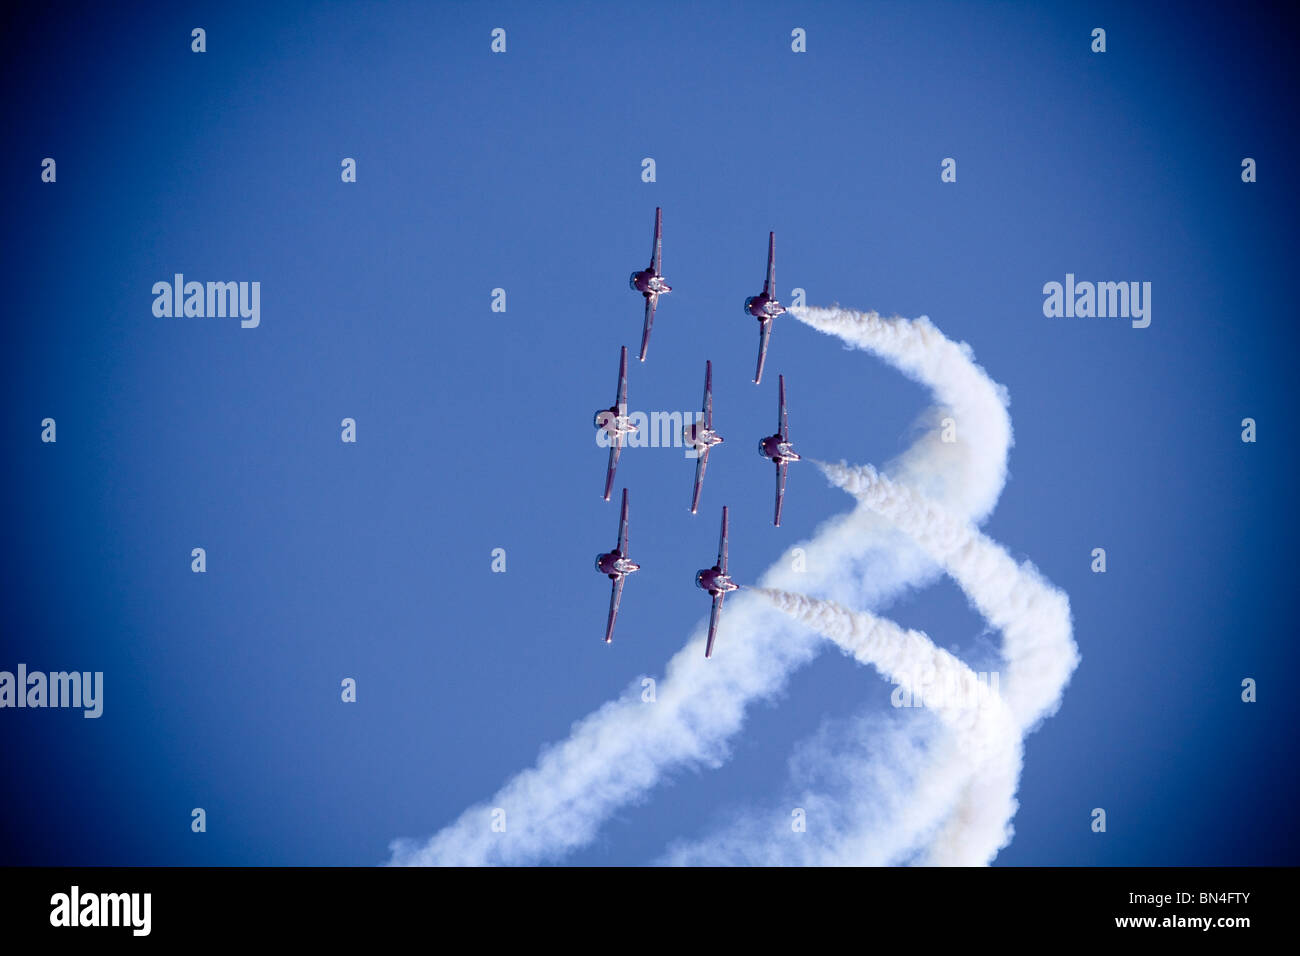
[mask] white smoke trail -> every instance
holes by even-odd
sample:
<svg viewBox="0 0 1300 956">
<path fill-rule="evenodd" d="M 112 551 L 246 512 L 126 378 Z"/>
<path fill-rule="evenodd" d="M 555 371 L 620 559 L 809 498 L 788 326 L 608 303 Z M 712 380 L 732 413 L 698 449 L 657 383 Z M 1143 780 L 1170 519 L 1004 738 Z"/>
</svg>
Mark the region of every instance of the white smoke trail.
<svg viewBox="0 0 1300 956">
<path fill-rule="evenodd" d="M 1078 660 L 1067 595 L 1050 585 L 1028 561 L 1019 565 L 998 545 L 930 493 L 922 482 L 897 482 L 869 467 L 821 466 L 832 480 L 903 531 L 951 575 L 986 620 L 1003 632 L 1003 655 L 1008 666 L 1003 694 L 1022 736 L 1056 711 Z M 1011 776 L 1009 762 L 991 761 L 988 772 L 973 777 L 951 818 L 932 846 L 928 862 L 987 862 L 1009 839 L 1019 771 L 1019 758 Z M 821 329 L 850 339 L 868 333 L 882 321 L 878 316 L 837 309 L 806 310 L 797 317 Z M 959 431 L 972 423 L 955 420 L 952 425 Z M 958 377 L 967 373 L 953 367 L 949 373 Z"/>
<path fill-rule="evenodd" d="M 1008 705 L 1001 707 L 998 716 L 975 722 L 983 733 L 937 747 L 916 788 L 917 797 L 936 796 L 939 803 L 956 793 L 945 825 L 934 834 L 920 862 L 964 865 L 988 863 L 1010 839 L 1020 772 L 1023 734 L 1055 710 L 1077 661 L 1067 597 L 1047 583 L 1029 563 L 1019 566 L 999 547 L 967 522 L 904 482 L 893 481 L 869 467 L 831 466 L 816 462 L 835 482 L 911 537 L 954 578 L 985 618 L 1003 632 L 1009 691 Z M 971 670 L 915 632 L 906 632 L 893 623 L 799 595 L 764 593 L 780 608 L 834 640 L 857 658 L 906 686 L 907 666 L 959 673 L 970 682 Z M 891 324 L 872 314 L 818 308 L 798 317 L 853 342 Z M 738 862 L 736 831 L 754 830 L 750 820 L 695 845 L 677 845 L 669 851 L 667 862 Z M 813 846 L 812 862 L 838 862 L 836 847 L 808 840 Z M 939 710 L 938 715 L 960 732 L 960 714 Z M 867 823 L 856 829 L 878 840 L 882 827 Z M 808 846 L 796 844 L 807 863 Z M 978 755 L 973 769 L 967 758 L 972 751 Z M 970 423 L 949 422 L 959 430 Z"/>
<path fill-rule="evenodd" d="M 975 767 L 956 736 L 927 710 L 901 710 L 858 716 L 848 721 L 827 721 L 812 739 L 799 744 L 791 761 L 791 783 L 769 808 L 725 814 L 727 825 L 694 842 L 674 841 L 658 862 L 670 865 L 799 865 L 882 866 L 919 861 L 959 803 Z M 792 807 L 805 811 L 806 829 L 795 834 L 791 827 Z M 952 863 L 985 862 L 954 857 Z"/>
<path fill-rule="evenodd" d="M 1004 633 L 1003 655 L 1007 663 L 1005 698 L 1014 720 L 1016 759 L 993 759 L 971 777 L 946 825 L 934 839 L 926 863 L 988 863 L 1009 837 L 1019 773 L 1019 752 L 1023 735 L 1059 707 L 1060 699 L 1079 658 L 1073 635 L 1067 596 L 1047 583 L 1029 562 L 1018 565 L 999 545 L 912 489 L 893 482 L 870 466 L 831 465 L 815 462 L 833 482 L 903 530 L 954 578 L 981 614 Z"/>
<path fill-rule="evenodd" d="M 710 662 L 702 658 L 703 626 L 669 662 L 653 704 L 641 702 L 639 679 L 622 695 L 575 724 L 567 740 L 543 751 L 536 765 L 512 778 L 490 801 L 471 808 L 427 842 L 393 841 L 392 864 L 516 864 L 557 859 L 594 839 L 601 824 L 620 806 L 639 800 L 669 772 L 690 766 L 717 766 L 727 757 L 727 740 L 741 728 L 748 703 L 779 693 L 790 673 L 817 653 L 817 643 L 806 630 L 785 625 L 744 592 L 728 603 L 719 634 L 719 652 Z M 975 364 L 967 346 L 949 341 L 924 318 L 883 320 L 869 313 L 845 339 L 880 356 L 935 392 L 934 422 L 950 416 L 963 424 L 959 441 L 943 442 L 936 428 L 925 433 L 890 469 L 901 481 L 921 487 L 955 513 L 978 521 L 992 509 L 1004 483 L 1011 432 L 1005 391 Z M 807 570 L 795 573 L 788 554 L 761 577 L 763 586 L 817 591 L 877 607 L 906 587 L 931 578 L 937 570 L 923 552 L 865 507 L 825 522 L 804 547 Z M 912 834 L 936 827 L 939 808 L 910 824 Z M 820 310 L 791 310 L 815 327 Z M 495 808 L 505 812 L 505 832 L 493 827 Z"/>
<path fill-rule="evenodd" d="M 908 701 L 924 702 L 959 738 L 974 762 L 979 763 L 1003 746 L 1015 728 L 995 684 L 991 686 L 955 655 L 936 646 L 925 633 L 904 628 L 890 620 L 867 612 L 855 612 L 837 603 L 771 588 L 758 588 L 753 591 L 768 600 L 780 610 L 835 642 L 844 652 L 864 664 L 876 668 L 882 676 L 901 687 Z"/>
<path fill-rule="evenodd" d="M 939 504 L 879 473 L 874 467 L 816 462 L 829 479 L 905 532 L 953 577 L 981 614 L 1004 634 L 1003 654 L 1008 670 L 1003 692 L 1020 726 L 1027 731 L 1057 710 L 1064 689 L 1080 659 L 1073 638 L 1068 597 L 1047 582 L 1030 562 L 1017 564 L 1004 549 L 968 523 L 955 518 Z"/>
<path fill-rule="evenodd" d="M 937 402 L 933 430 L 922 437 L 904 459 L 887 467 L 897 480 L 943 503 L 950 511 L 978 524 L 991 512 L 1005 483 L 1007 453 L 1012 444 L 1011 422 L 1007 410 L 1009 400 L 1005 387 L 992 381 L 975 360 L 969 344 L 951 342 L 925 316 L 913 320 L 839 308 L 793 307 L 789 314 L 818 331 L 838 337 L 849 344 L 872 352 L 912 378 L 932 388 Z M 943 420 L 950 418 L 954 435 L 944 436 Z M 968 481 L 966 488 L 953 486 Z"/>
<path fill-rule="evenodd" d="M 939 803 L 956 807 L 946 826 L 935 837 L 924 862 L 940 865 L 974 865 L 988 862 L 1011 838 L 1009 823 L 1017 806 L 1014 796 L 1022 763 L 1021 731 L 997 690 L 953 654 L 935 646 L 928 636 L 867 612 L 854 612 L 835 603 L 770 589 L 757 591 L 784 612 L 832 640 L 847 653 L 901 687 L 910 704 L 922 702 L 954 733 L 929 759 L 922 787 L 932 794 L 948 798 Z M 988 802 L 973 806 L 970 797 L 977 793 Z"/>
</svg>

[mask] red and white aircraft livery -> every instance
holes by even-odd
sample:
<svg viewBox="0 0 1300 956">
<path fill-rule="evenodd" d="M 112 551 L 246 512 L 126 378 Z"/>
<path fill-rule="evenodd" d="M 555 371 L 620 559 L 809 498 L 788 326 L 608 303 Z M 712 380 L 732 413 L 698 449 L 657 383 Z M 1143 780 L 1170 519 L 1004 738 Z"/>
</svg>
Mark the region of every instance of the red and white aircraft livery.
<svg viewBox="0 0 1300 956">
<path fill-rule="evenodd" d="M 630 422 L 627 412 L 627 349 L 624 345 L 621 350 L 620 365 L 616 404 L 609 408 L 596 411 L 594 418 L 594 424 L 597 429 L 602 429 L 608 433 L 610 440 L 610 451 L 607 469 L 607 476 L 603 494 L 604 500 L 609 501 L 617 466 L 625 440 L 625 436 L 638 431 L 637 427 Z"/>
<path fill-rule="evenodd" d="M 774 236 L 772 231 L 769 235 L 769 248 L 766 280 L 763 291 L 760 295 L 750 297 L 745 300 L 744 309 L 746 313 L 758 319 L 760 326 L 760 340 L 756 374 L 754 380 L 755 384 L 760 384 L 774 319 L 787 310 L 776 299 Z"/>
<path fill-rule="evenodd" d="M 788 463 L 800 460 L 801 456 L 794 452 L 789 440 L 788 419 L 785 394 L 784 379 L 783 374 L 779 379 L 779 429 L 778 433 L 762 439 L 759 446 L 760 455 L 776 463 L 777 484 L 774 525 L 780 526 Z"/>
<path fill-rule="evenodd" d="M 720 541 L 717 563 L 711 568 L 698 571 L 696 577 L 696 585 L 710 594 L 713 599 L 705 655 L 706 659 L 711 657 L 722 607 L 726 593 L 737 590 L 739 586 L 732 581 L 727 573 L 728 557 L 728 508 L 724 506 L 722 512 L 722 521 Z"/>
<path fill-rule="evenodd" d="M 685 427 L 684 432 L 684 439 L 687 445 L 695 448 L 697 454 L 693 496 L 690 510 L 693 515 L 697 512 L 702 490 L 702 484 L 707 466 L 709 452 L 714 445 L 723 443 L 724 439 L 712 429 L 711 361 L 706 361 L 706 372 L 702 419 Z"/>
<path fill-rule="evenodd" d="M 604 643 L 611 643 L 626 576 L 639 570 L 640 566 L 628 558 L 628 492 L 626 487 L 623 492 L 620 526 L 618 544 L 615 550 L 598 555 L 595 566 L 598 571 L 608 576 L 613 582 L 611 598 Z"/>
<path fill-rule="evenodd" d="M 661 209 L 657 207 L 656 212 L 651 261 L 648 268 L 631 274 L 630 285 L 633 290 L 641 293 L 645 298 L 645 314 L 642 340 L 639 358 L 643 363 L 646 357 L 650 335 L 659 296 L 671 292 L 671 287 L 665 282 L 661 271 L 662 233 L 662 218 Z"/>
</svg>

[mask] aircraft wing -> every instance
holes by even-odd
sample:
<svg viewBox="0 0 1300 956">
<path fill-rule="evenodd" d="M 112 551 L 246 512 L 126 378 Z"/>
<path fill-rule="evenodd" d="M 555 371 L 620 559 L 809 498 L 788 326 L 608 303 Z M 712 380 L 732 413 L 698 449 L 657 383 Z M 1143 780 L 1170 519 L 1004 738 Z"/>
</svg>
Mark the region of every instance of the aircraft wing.
<svg viewBox="0 0 1300 956">
<path fill-rule="evenodd" d="M 764 292 L 769 299 L 776 299 L 775 278 L 775 262 L 774 239 L 774 232 L 769 233 L 769 246 L 766 281 L 764 288 Z"/>
<path fill-rule="evenodd" d="M 768 347 L 771 331 L 772 322 L 771 319 L 765 319 L 761 321 L 760 330 L 760 338 L 758 358 L 756 374 L 754 380 L 755 384 L 761 383 L 761 379 Z"/>
<path fill-rule="evenodd" d="M 711 657 L 714 644 L 716 637 L 716 633 L 725 596 L 725 592 L 718 592 L 713 598 L 705 655 L 706 659 Z"/>
<path fill-rule="evenodd" d="M 706 378 L 703 405 L 704 420 L 703 421 L 705 429 L 711 430 L 712 424 L 712 414 L 711 361 L 706 360 Z"/>
<path fill-rule="evenodd" d="M 628 517 L 629 513 L 628 498 L 628 489 L 625 487 L 623 491 L 621 515 L 618 548 L 619 554 L 624 557 L 628 557 Z"/>
<path fill-rule="evenodd" d="M 626 414 L 627 394 L 627 349 L 625 345 L 621 351 L 617 405 L 620 415 Z"/>
<path fill-rule="evenodd" d="M 651 270 L 655 276 L 661 275 L 662 243 L 662 219 L 661 208 L 657 207 L 652 251 Z"/>
<path fill-rule="evenodd" d="M 609 501 L 617 466 L 622 448 L 623 438 L 621 434 L 611 438 L 610 452 L 607 469 L 607 477 L 603 496 L 605 501 Z"/>
<path fill-rule="evenodd" d="M 784 379 L 782 374 L 779 378 L 779 432 L 781 441 L 785 442 L 789 441 L 788 426 L 788 414 L 785 395 Z"/>
<path fill-rule="evenodd" d="M 787 461 L 779 461 L 776 466 L 776 476 L 777 480 L 776 489 L 776 498 L 774 522 L 774 526 L 780 526 L 784 494 L 785 493 L 788 465 Z"/>
<path fill-rule="evenodd" d="M 691 507 L 691 514 L 697 513 L 702 490 L 702 484 L 707 466 L 707 461 L 709 450 L 707 449 L 698 455 L 696 466 L 693 495 Z"/>
<path fill-rule="evenodd" d="M 718 567 L 723 575 L 727 574 L 728 544 L 728 539 L 729 517 L 728 507 L 724 505 L 723 510 L 718 559 Z"/>
<path fill-rule="evenodd" d="M 648 343 L 650 336 L 657 304 L 658 295 L 646 295 L 645 315 L 642 340 L 639 359 L 643 362 L 645 361 L 648 348 Z"/>
<path fill-rule="evenodd" d="M 624 576 L 619 576 L 614 580 L 612 589 L 611 600 L 604 642 L 611 643 L 625 581 Z"/>
</svg>

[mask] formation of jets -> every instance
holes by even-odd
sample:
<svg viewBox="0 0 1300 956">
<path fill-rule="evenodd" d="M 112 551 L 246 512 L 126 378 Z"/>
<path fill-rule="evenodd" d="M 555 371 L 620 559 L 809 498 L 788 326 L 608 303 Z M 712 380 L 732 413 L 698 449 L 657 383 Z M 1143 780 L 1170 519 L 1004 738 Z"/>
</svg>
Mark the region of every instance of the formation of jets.
<svg viewBox="0 0 1300 956">
<path fill-rule="evenodd" d="M 616 403 L 595 413 L 594 426 L 609 437 L 609 453 L 603 499 L 610 500 L 620 456 L 628 435 L 638 432 L 627 411 L 628 348 L 621 347 Z M 672 291 L 662 273 L 662 210 L 656 207 L 650 265 L 630 275 L 629 286 L 645 298 L 644 322 L 639 360 L 645 362 L 659 296 Z M 695 452 L 696 462 L 690 513 L 697 514 L 710 451 L 724 440 L 713 428 L 712 363 L 706 359 L 703 407 L 700 419 L 684 427 L 683 440 Z M 595 568 L 613 582 L 604 641 L 611 644 L 626 577 L 641 568 L 628 557 L 628 489 L 623 489 L 618 542 L 616 549 L 598 555 Z M 723 505 L 718 558 L 714 566 L 696 572 L 696 585 L 711 595 L 712 602 L 705 656 L 711 658 L 725 595 L 741 587 L 728 574 L 729 508 Z M 774 320 L 787 310 L 776 298 L 775 263 L 775 232 L 769 233 L 766 281 L 761 294 L 744 299 L 745 312 L 759 321 L 760 340 L 754 384 L 761 383 Z M 759 453 L 776 465 L 776 490 L 774 526 L 780 526 L 789 462 L 801 460 L 790 442 L 784 375 L 778 386 L 778 432 L 759 441 Z"/>
</svg>

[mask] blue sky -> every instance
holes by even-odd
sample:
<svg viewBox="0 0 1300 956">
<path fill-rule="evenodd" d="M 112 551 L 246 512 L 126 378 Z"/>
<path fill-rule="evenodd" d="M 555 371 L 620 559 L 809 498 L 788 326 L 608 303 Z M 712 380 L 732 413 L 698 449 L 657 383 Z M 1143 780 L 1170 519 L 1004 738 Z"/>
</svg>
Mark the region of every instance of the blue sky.
<svg viewBox="0 0 1300 956">
<path fill-rule="evenodd" d="M 1284 60 L 1269 19 L 1098 4 L 663 4 L 655 5 L 418 4 L 220 5 L 126 13 L 74 6 L 18 15 L 6 33 L 3 173 L 10 221 L 3 379 L 10 510 L 0 668 L 103 670 L 106 714 L 3 710 L 0 730 L 10 774 L 0 828 L 5 863 L 375 864 L 394 837 L 432 834 L 496 788 L 639 674 L 658 674 L 708 610 L 692 576 L 714 556 L 720 504 L 731 505 L 733 573 L 752 577 L 850 501 L 810 468 L 793 467 L 782 528 L 770 527 L 772 473 L 753 448 L 775 425 L 776 374 L 786 374 L 796 445 L 811 457 L 885 462 L 906 448 L 928 395 L 891 369 L 789 319 L 778 320 L 763 386 L 749 384 L 757 336 L 740 303 L 761 288 L 766 232 L 777 231 L 779 289 L 806 288 L 809 301 L 929 317 L 1010 390 L 1015 439 L 1008 483 L 986 530 L 1070 594 L 1082 660 L 1059 714 L 1028 739 L 1015 839 L 999 864 L 1296 864 L 1294 646 L 1287 561 L 1296 532 L 1292 304 L 1295 201 L 1284 164 L 1296 147 Z M 723 769 L 682 773 L 615 817 L 570 863 L 625 864 L 653 861 L 673 839 L 704 835 L 736 807 L 779 793 L 795 744 L 874 699 L 886 708 L 889 686 L 831 650 L 792 676 L 780 699 L 755 706 Z M 626 276 L 646 264 L 654 206 L 665 209 L 664 271 L 675 289 L 660 308 L 647 364 L 631 369 L 630 405 L 643 409 L 695 409 L 705 358 L 714 361 L 716 426 L 729 441 L 712 455 L 700 516 L 687 513 L 693 466 L 675 449 L 629 449 L 618 474 L 631 490 L 633 553 L 644 569 L 628 584 L 615 645 L 599 644 L 609 590 L 590 565 L 616 538 L 616 502 L 601 502 L 605 454 L 593 444 L 591 413 L 611 402 L 619 346 L 637 344 L 642 312 Z M 261 281 L 262 323 L 153 317 L 151 285 L 180 271 L 191 279 Z M 1043 318 L 1041 287 L 1065 277 L 1152 282 L 1152 323 Z M 993 638 L 953 584 L 944 579 L 891 605 L 890 617 L 977 656 Z M 208 573 L 190 573 L 190 548 L 207 548 Z M 207 809 L 208 833 L 190 833 L 190 808 Z M 358 680 L 358 703 L 339 702 L 339 680 Z M 489 31 L 507 29 L 508 53 L 491 55 Z M 1242 678 L 1259 681 L 1259 703 L 1239 701 Z M 1087 828 L 1094 806 L 1109 812 L 1105 836 Z M 1108 573 L 1089 572 L 1092 548 L 1107 548 Z M 340 183 L 341 158 L 357 158 L 358 182 Z M 957 159 L 958 183 L 939 182 L 940 160 Z M 57 158 L 58 183 L 39 182 L 44 156 Z M 339 442 L 341 418 L 357 420 L 357 444 Z M 44 417 L 58 420 L 58 443 L 38 441 Z M 189 52 L 192 27 L 207 29 L 207 53 Z M 1094 26 L 1107 28 L 1108 52 L 1089 52 Z M 1245 416 L 1260 423 L 1257 444 L 1239 441 Z M 1240 181 L 1244 156 L 1259 161 L 1259 182 Z M 807 29 L 808 53 L 790 52 L 792 28 Z M 507 574 L 489 572 L 495 547 L 507 549 Z M 507 289 L 507 313 L 489 310 L 494 287 Z M 640 182 L 644 156 L 656 159 L 657 182 Z"/>
</svg>

